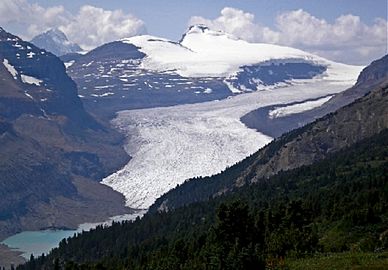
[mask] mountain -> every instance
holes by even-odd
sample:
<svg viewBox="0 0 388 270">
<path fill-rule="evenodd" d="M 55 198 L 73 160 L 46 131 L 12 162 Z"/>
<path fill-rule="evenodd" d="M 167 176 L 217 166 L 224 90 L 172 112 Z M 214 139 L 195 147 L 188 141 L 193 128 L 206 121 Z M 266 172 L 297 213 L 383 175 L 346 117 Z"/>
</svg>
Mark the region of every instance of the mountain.
<svg viewBox="0 0 388 270">
<path fill-rule="evenodd" d="M 160 199 L 146 216 L 133 222 L 116 223 L 107 228 L 102 227 L 65 240 L 47 256 L 35 259 L 19 269 L 43 269 L 47 268 L 66 269 L 209 269 L 255 269 L 279 268 L 305 269 L 306 259 L 317 260 L 325 258 L 325 269 L 340 260 L 339 268 L 386 269 L 386 250 L 388 246 L 386 224 L 388 195 L 387 191 L 388 85 L 374 87 L 362 98 L 304 127 L 283 135 L 258 152 L 221 173 L 212 177 L 193 179 Z M 212 197 L 217 189 L 222 192 Z M 276 162 L 289 157 L 284 163 Z"/>
<path fill-rule="evenodd" d="M 123 137 L 107 126 L 99 122 L 86 112 L 77 94 L 77 86 L 66 73 L 65 67 L 59 58 L 48 52 L 7 32 L 0 27 L 0 185 L 0 239 L 24 230 L 35 230 L 58 227 L 75 228 L 80 223 L 93 220 L 101 220 L 107 217 L 129 211 L 124 206 L 124 200 L 121 195 L 98 183 L 99 180 L 117 169 L 127 162 L 129 158 L 121 146 Z"/>
<path fill-rule="evenodd" d="M 308 125 L 284 134 L 254 154 L 227 170 L 228 173 L 223 173 L 210 177 L 199 178 L 189 181 L 160 197 L 149 211 L 166 210 L 197 201 L 207 200 L 209 197 L 216 196 L 240 186 L 256 182 L 263 178 L 267 178 L 280 172 L 290 170 L 312 164 L 330 155 L 359 141 L 378 133 L 388 127 L 388 97 L 387 93 L 388 81 L 387 67 L 380 63 L 386 60 L 386 56 L 379 60 L 374 62 L 362 72 L 355 86 L 348 91 L 358 91 L 362 87 L 365 94 L 367 88 L 372 92 L 359 100 L 319 119 Z M 370 70 L 378 70 L 377 74 L 383 74 L 375 77 L 375 83 L 364 79 Z"/>
<path fill-rule="evenodd" d="M 339 79 L 352 81 L 356 74 L 360 72 L 360 67 L 344 65 L 332 62 L 322 58 L 293 48 L 259 43 L 249 43 L 235 38 L 223 32 L 215 31 L 201 25 L 194 25 L 189 28 L 180 41 L 176 42 L 162 38 L 146 35 L 131 37 L 103 45 L 68 63 L 68 73 L 76 82 L 79 87 L 79 93 L 88 111 L 105 118 L 112 118 L 116 112 L 125 109 L 144 108 L 191 103 L 222 99 L 234 94 L 270 89 L 304 81 L 311 81 L 317 78 L 329 78 L 333 80 Z"/>
<path fill-rule="evenodd" d="M 61 30 L 57 29 L 51 29 L 47 31 L 34 37 L 30 42 L 36 46 L 40 48 L 44 49 L 58 56 L 62 56 L 67 54 L 78 53 L 82 51 L 82 48 L 77 44 L 70 42 L 66 36 Z"/>
</svg>

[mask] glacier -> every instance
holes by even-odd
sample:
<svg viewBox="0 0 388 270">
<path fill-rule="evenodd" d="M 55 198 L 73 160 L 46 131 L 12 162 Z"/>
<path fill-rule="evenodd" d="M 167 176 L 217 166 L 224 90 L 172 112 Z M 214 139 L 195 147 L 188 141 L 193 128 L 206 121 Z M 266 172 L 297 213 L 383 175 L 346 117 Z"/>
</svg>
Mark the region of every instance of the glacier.
<svg viewBox="0 0 388 270">
<path fill-rule="evenodd" d="M 209 176 L 220 172 L 258 150 L 273 139 L 246 126 L 239 120 L 242 116 L 251 111 L 261 107 L 277 104 L 285 104 L 321 98 L 340 92 L 353 85 L 359 72 L 354 72 L 341 79 L 337 76 L 330 78 L 319 78 L 311 80 L 296 80 L 291 84 L 287 86 L 233 96 L 227 99 L 194 104 L 158 108 L 120 111 L 112 123 L 127 136 L 126 150 L 132 158 L 122 169 L 104 179 L 102 183 L 111 187 L 125 196 L 127 206 L 137 209 L 148 209 L 156 199 L 169 190 L 188 179 L 199 176 Z M 318 102 L 316 106 L 322 104 Z"/>
<path fill-rule="evenodd" d="M 219 78 L 235 94 L 225 99 L 209 101 L 200 103 L 143 109 L 125 110 L 118 113 L 112 124 L 127 136 L 126 150 L 132 158 L 122 169 L 103 179 L 102 183 L 125 195 L 127 206 L 136 209 L 148 209 L 158 197 L 188 179 L 200 176 L 209 176 L 218 173 L 255 152 L 271 141 L 271 137 L 249 128 L 241 122 L 240 118 L 249 112 L 265 106 L 280 104 L 289 105 L 279 113 L 291 113 L 316 107 L 328 100 L 329 96 L 345 90 L 354 84 L 362 67 L 336 63 L 312 54 L 297 49 L 269 44 L 251 43 L 237 39 L 225 33 L 199 25 L 190 27 L 178 43 L 166 39 L 145 35 L 122 39 L 121 43 L 130 44 L 145 55 L 139 61 L 139 66 L 148 72 L 179 74 L 176 79 L 183 80 L 197 78 Z M 296 76 L 287 77 L 288 71 L 284 70 L 284 79 L 266 84 L 258 74 L 262 72 L 272 76 L 275 70 L 282 72 L 280 66 L 298 64 L 301 70 L 294 70 Z M 307 73 L 314 72 L 313 76 L 301 76 L 306 72 L 302 66 L 308 64 Z M 208 92 L 216 90 L 208 87 Z M 312 98 L 318 101 L 311 102 Z M 297 102 L 301 104 L 290 105 Z"/>
</svg>

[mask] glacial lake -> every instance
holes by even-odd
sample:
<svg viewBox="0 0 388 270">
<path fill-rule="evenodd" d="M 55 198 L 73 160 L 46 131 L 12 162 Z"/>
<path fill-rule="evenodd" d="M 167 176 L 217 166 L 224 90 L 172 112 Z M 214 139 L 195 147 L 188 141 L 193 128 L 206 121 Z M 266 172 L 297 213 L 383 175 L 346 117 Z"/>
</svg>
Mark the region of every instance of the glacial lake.
<svg viewBox="0 0 388 270">
<path fill-rule="evenodd" d="M 27 259 L 29 259 L 31 254 L 33 254 L 35 258 L 43 253 L 47 254 L 51 249 L 57 247 L 62 239 L 67 238 L 74 235 L 74 233 L 77 233 L 77 230 L 43 230 L 41 231 L 25 231 L 12 236 L 4 240 L 2 243 L 13 249 L 23 252 L 21 255 Z"/>
<path fill-rule="evenodd" d="M 22 252 L 21 256 L 27 259 L 29 259 L 32 253 L 36 257 L 42 255 L 42 253 L 47 254 L 52 249 L 58 246 L 61 240 L 65 238 L 71 237 L 75 234 L 84 231 L 89 231 L 97 226 L 102 224 L 106 225 L 110 225 L 113 221 L 118 222 L 126 220 L 133 220 L 144 215 L 146 211 L 144 210 L 140 210 L 132 214 L 129 214 L 112 217 L 107 221 L 99 223 L 85 223 L 80 225 L 77 230 L 52 230 L 30 231 L 25 231 L 14 235 L 4 240 L 1 244 L 5 244 L 12 249 Z"/>
</svg>

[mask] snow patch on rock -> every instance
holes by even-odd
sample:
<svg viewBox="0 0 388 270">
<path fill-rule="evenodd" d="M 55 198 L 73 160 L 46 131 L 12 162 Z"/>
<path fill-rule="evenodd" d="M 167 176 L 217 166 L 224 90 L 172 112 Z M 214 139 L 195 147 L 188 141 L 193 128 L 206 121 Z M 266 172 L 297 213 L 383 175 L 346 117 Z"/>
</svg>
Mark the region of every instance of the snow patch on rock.
<svg viewBox="0 0 388 270">
<path fill-rule="evenodd" d="M 5 59 L 3 59 L 3 64 L 11 75 L 12 75 L 14 79 L 17 79 L 18 72 L 17 71 L 14 66 L 13 66 L 9 63 L 8 59 L 3 58 Z"/>
<path fill-rule="evenodd" d="M 66 69 L 72 66 L 75 62 L 73 59 L 72 61 L 66 62 L 64 64 L 66 68 Z"/>
<path fill-rule="evenodd" d="M 34 77 L 23 74 L 21 74 L 21 79 L 23 83 L 25 83 L 33 85 L 40 86 L 43 81 Z"/>
</svg>

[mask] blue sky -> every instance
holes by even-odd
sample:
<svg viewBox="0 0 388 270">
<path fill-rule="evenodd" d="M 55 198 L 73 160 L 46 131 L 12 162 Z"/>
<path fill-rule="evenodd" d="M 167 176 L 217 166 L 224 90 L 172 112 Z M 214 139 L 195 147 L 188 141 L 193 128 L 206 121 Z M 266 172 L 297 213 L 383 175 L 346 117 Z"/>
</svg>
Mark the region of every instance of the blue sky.
<svg viewBox="0 0 388 270">
<path fill-rule="evenodd" d="M 260 42 L 276 44 L 298 48 L 340 62 L 365 65 L 387 53 L 387 0 L 108 0 L 92 0 L 88 1 L 64 0 L 0 0 L 0 26 L 28 40 L 34 36 L 51 28 L 58 28 L 64 32 L 70 40 L 79 44 L 87 50 L 108 42 L 135 35 L 146 33 L 178 41 L 190 23 L 200 23 L 205 24 L 214 29 L 226 32 L 249 42 Z"/>
<path fill-rule="evenodd" d="M 40 0 L 33 1 L 45 7 L 59 5 L 63 5 L 70 11 L 75 13 L 82 5 L 91 5 L 108 9 L 120 9 L 133 14 L 145 22 L 147 29 L 150 34 L 178 40 L 187 27 L 187 23 L 191 16 L 200 16 L 208 18 L 214 18 L 218 16 L 221 9 L 227 6 L 237 8 L 254 14 L 258 23 L 273 26 L 275 22 L 276 15 L 284 11 L 302 9 L 317 17 L 325 19 L 332 22 L 338 17 L 343 14 L 351 14 L 360 16 L 363 21 L 368 24 L 372 23 L 376 17 L 387 18 L 387 0 L 108 0 L 81 1 L 75 0 Z"/>
</svg>

